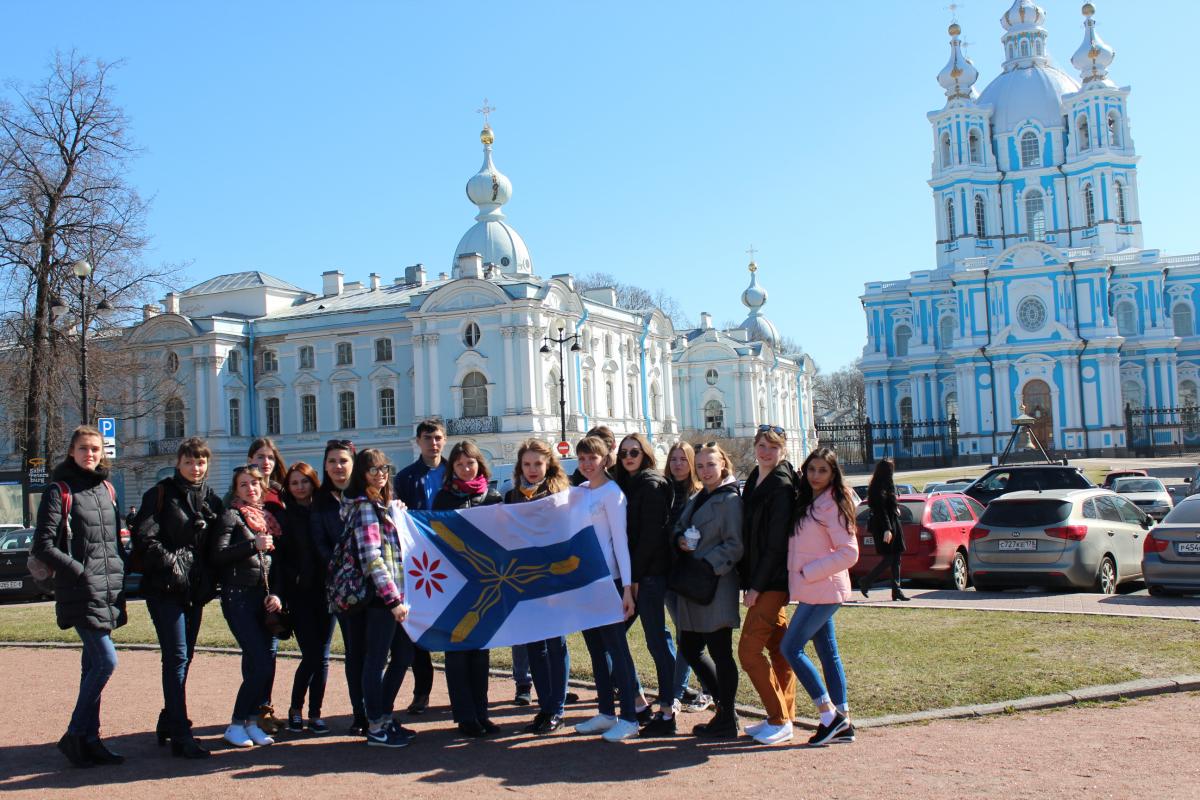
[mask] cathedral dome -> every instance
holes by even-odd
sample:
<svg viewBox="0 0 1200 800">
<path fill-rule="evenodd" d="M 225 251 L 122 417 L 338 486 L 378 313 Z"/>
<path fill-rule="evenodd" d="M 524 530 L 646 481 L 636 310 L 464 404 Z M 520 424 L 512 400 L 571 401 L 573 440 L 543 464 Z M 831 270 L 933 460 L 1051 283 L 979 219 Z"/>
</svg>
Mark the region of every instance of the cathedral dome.
<svg viewBox="0 0 1200 800">
<path fill-rule="evenodd" d="M 751 276 L 751 283 L 744 291 L 741 298 L 743 303 L 751 312 L 738 328 L 747 332 L 750 341 L 760 341 L 770 344 L 772 348 L 779 350 L 781 336 L 778 330 L 770 320 L 763 314 L 762 309 L 767 301 L 767 291 L 758 285 L 756 276 L 757 266 L 753 261 L 748 265 Z"/>
<path fill-rule="evenodd" d="M 479 171 L 467 181 L 466 190 L 469 200 L 479 208 L 475 224 L 464 234 L 455 251 L 452 266 L 456 265 L 459 254 L 477 253 L 482 256 L 483 262 L 497 265 L 503 273 L 531 274 L 533 270 L 530 254 L 522 237 L 506 222 L 501 207 L 511 199 L 512 189 L 510 180 L 495 167 L 492 158 L 492 147 L 495 137 L 490 125 L 486 125 L 479 136 L 484 148 L 484 161 Z"/>
<path fill-rule="evenodd" d="M 993 108 L 992 127 L 997 134 L 1011 132 L 1027 120 L 1032 120 L 1045 128 L 1062 127 L 1062 95 L 1079 91 L 1079 85 L 1074 79 L 1053 65 L 1043 64 L 1003 72 L 992 81 L 982 93 L 979 100 L 979 105 L 988 105 Z"/>
</svg>

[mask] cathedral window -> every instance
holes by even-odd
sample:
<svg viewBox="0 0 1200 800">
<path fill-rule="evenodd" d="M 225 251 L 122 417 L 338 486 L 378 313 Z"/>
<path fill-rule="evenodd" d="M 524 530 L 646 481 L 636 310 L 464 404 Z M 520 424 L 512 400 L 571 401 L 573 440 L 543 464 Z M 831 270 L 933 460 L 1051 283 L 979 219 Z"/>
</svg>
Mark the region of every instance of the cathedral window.
<svg viewBox="0 0 1200 800">
<path fill-rule="evenodd" d="M 591 383 L 590 379 L 584 378 L 581 385 L 582 401 L 584 414 L 590 416 L 592 412 Z"/>
<path fill-rule="evenodd" d="M 604 336 L 604 355 L 607 359 L 612 357 L 612 340 L 611 335 L 606 333 Z"/>
<path fill-rule="evenodd" d="M 313 347 L 309 346 L 304 346 L 299 349 L 299 359 L 300 369 L 313 369 L 315 364 L 315 355 Z"/>
<path fill-rule="evenodd" d="M 900 422 L 910 424 L 913 422 L 913 402 L 911 397 L 902 397 L 899 402 L 899 410 Z"/>
<path fill-rule="evenodd" d="M 241 426 L 240 422 L 241 418 L 240 399 L 236 398 L 230 398 L 228 402 L 229 426 L 229 435 L 235 437 L 241 435 Z"/>
<path fill-rule="evenodd" d="M 986 225 L 986 208 L 985 201 L 982 195 L 976 195 L 974 202 L 975 232 L 976 237 L 981 239 L 986 238 L 987 234 Z"/>
<path fill-rule="evenodd" d="M 396 425 L 396 407 L 395 390 L 391 388 L 384 388 L 379 391 L 379 424 L 383 427 L 392 427 Z"/>
<path fill-rule="evenodd" d="M 636 393 L 634 383 L 627 384 L 627 414 L 629 417 L 633 417 L 637 415 Z"/>
<path fill-rule="evenodd" d="M 270 349 L 262 352 L 262 371 L 265 373 L 272 373 L 278 371 L 278 361 L 276 353 Z"/>
<path fill-rule="evenodd" d="M 951 167 L 951 160 L 952 156 L 950 135 L 947 133 L 942 133 L 940 140 L 941 167 L 946 168 Z"/>
<path fill-rule="evenodd" d="M 169 352 L 167 358 L 167 369 L 168 373 L 173 374 L 178 371 L 180 364 L 179 356 L 174 352 Z"/>
<path fill-rule="evenodd" d="M 605 386 L 605 397 L 607 416 L 611 418 L 615 417 L 615 398 L 614 387 L 612 381 L 606 381 Z"/>
<path fill-rule="evenodd" d="M 347 366 L 353 364 L 353 351 L 352 344 L 348 342 L 339 342 L 336 347 L 336 364 L 340 366 Z"/>
<path fill-rule="evenodd" d="M 705 430 L 720 430 L 724 428 L 724 408 L 720 401 L 714 399 L 709 401 L 705 405 L 704 410 Z"/>
<path fill-rule="evenodd" d="M 476 370 L 465 375 L 462 384 L 462 417 L 483 417 L 488 415 L 488 400 L 487 381 L 484 375 Z"/>
<path fill-rule="evenodd" d="M 1107 117 L 1107 123 L 1109 142 L 1111 146 L 1115 148 L 1122 146 L 1120 127 L 1121 127 L 1120 115 L 1115 111 L 1111 111 Z"/>
<path fill-rule="evenodd" d="M 1044 241 L 1046 234 L 1046 221 L 1044 196 L 1040 190 L 1032 190 L 1025 196 L 1025 212 L 1027 233 L 1034 241 Z"/>
<path fill-rule="evenodd" d="M 1079 115 L 1077 123 L 1078 139 L 1079 151 L 1085 151 L 1090 149 L 1090 133 L 1087 113 Z"/>
<path fill-rule="evenodd" d="M 1023 59 L 1029 56 L 1029 45 L 1028 40 L 1022 39 L 1020 43 L 1020 54 Z"/>
<path fill-rule="evenodd" d="M 182 401 L 177 398 L 171 398 L 166 401 L 164 409 L 164 438 L 170 439 L 175 438 L 183 438 L 185 434 L 185 409 Z"/>
<path fill-rule="evenodd" d="M 1085 184 L 1083 190 L 1083 199 L 1086 223 L 1086 227 L 1092 227 L 1096 224 L 1095 203 L 1094 193 L 1090 184 Z"/>
<path fill-rule="evenodd" d="M 719 378 L 718 371 L 713 368 L 707 370 L 705 375 L 706 383 L 711 386 L 716 384 Z"/>
<path fill-rule="evenodd" d="M 463 341 L 465 346 L 470 349 L 474 349 L 478 344 L 481 338 L 481 332 L 478 324 L 470 321 L 464 330 L 463 337 Z"/>
<path fill-rule="evenodd" d="M 953 198 L 947 198 L 945 204 L 947 239 L 952 240 L 956 238 L 957 234 L 956 223 L 955 206 Z"/>
<path fill-rule="evenodd" d="M 281 431 L 281 423 L 280 402 L 279 398 L 267 398 L 265 401 L 265 407 L 266 433 L 269 435 L 279 435 Z"/>
<path fill-rule="evenodd" d="M 1144 404 L 1142 387 L 1136 380 L 1130 379 L 1122 381 L 1122 399 L 1123 405 L 1127 408 L 1137 409 L 1142 408 Z"/>
<path fill-rule="evenodd" d="M 1021 162 L 1023 168 L 1034 168 L 1038 167 L 1041 159 L 1040 154 L 1040 146 L 1037 134 L 1032 131 L 1028 131 L 1021 136 Z"/>
<path fill-rule="evenodd" d="M 1137 317 L 1137 313 L 1133 302 L 1129 300 L 1124 300 L 1117 304 L 1115 312 L 1119 334 L 1123 336 L 1134 336 L 1138 334 Z"/>
<path fill-rule="evenodd" d="M 301 396 L 301 426 L 302 432 L 308 433 L 317 431 L 317 409 L 316 396 L 311 394 L 306 394 Z"/>
<path fill-rule="evenodd" d="M 895 356 L 900 357 L 904 357 L 908 355 L 909 349 L 909 344 L 912 334 L 912 329 L 906 325 L 901 325 L 896 328 L 895 333 Z"/>
<path fill-rule="evenodd" d="M 1115 181 L 1115 189 L 1117 209 L 1117 219 L 1119 223 L 1124 224 L 1127 222 L 1127 209 L 1125 184 L 1121 181 Z"/>
<path fill-rule="evenodd" d="M 968 147 L 970 164 L 981 164 L 983 160 L 982 155 L 981 140 L 979 131 L 972 129 L 968 135 Z"/>
<path fill-rule="evenodd" d="M 940 339 L 942 348 L 948 348 L 953 344 L 954 340 L 956 324 L 954 317 L 948 315 L 944 315 L 939 324 Z"/>
<path fill-rule="evenodd" d="M 1189 303 L 1181 301 L 1175 304 L 1172 309 L 1172 317 L 1173 321 L 1174 335 L 1180 337 L 1191 337 L 1194 333 L 1194 325 L 1192 308 Z"/>
<path fill-rule="evenodd" d="M 958 412 L 958 403 L 957 392 L 949 392 L 945 397 L 944 403 L 945 413 L 945 418 L 948 420 L 953 418 L 957 420 Z"/>
<path fill-rule="evenodd" d="M 1186 380 L 1179 383 L 1179 406 L 1186 408 L 1195 408 L 1200 400 L 1198 397 L 1197 386 L 1194 381 Z"/>
<path fill-rule="evenodd" d="M 340 429 L 347 430 L 356 428 L 356 418 L 355 393 L 351 391 L 343 391 L 338 394 L 339 424 Z"/>
<path fill-rule="evenodd" d="M 651 403 L 651 417 L 656 420 L 661 419 L 662 413 L 662 401 L 661 390 L 657 383 L 653 383 L 651 387 L 650 399 Z"/>
<path fill-rule="evenodd" d="M 388 338 L 375 339 L 374 345 L 375 351 L 375 362 L 390 362 L 393 358 L 393 353 L 392 340 Z"/>
<path fill-rule="evenodd" d="M 241 369 L 240 364 L 240 350 L 234 349 L 228 352 L 228 369 L 231 374 L 240 374 Z"/>
</svg>

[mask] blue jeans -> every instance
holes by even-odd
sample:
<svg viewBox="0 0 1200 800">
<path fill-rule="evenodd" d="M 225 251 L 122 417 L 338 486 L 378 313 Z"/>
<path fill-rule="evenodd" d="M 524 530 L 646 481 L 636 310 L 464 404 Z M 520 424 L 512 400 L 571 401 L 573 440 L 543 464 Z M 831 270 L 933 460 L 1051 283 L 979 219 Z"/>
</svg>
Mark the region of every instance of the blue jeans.
<svg viewBox="0 0 1200 800">
<path fill-rule="evenodd" d="M 294 676 L 291 697 L 290 709 L 301 711 L 307 693 L 310 719 L 320 718 L 327 683 L 331 642 L 334 626 L 323 592 L 301 592 L 290 600 L 290 611 L 295 635 L 302 657 Z"/>
<path fill-rule="evenodd" d="M 338 614 L 336 618 L 341 631 L 344 649 L 344 668 L 350 702 L 354 718 L 358 720 L 365 719 L 362 684 L 363 665 L 366 643 L 366 614 L 361 612 Z"/>
<path fill-rule="evenodd" d="M 636 704 L 639 695 L 635 668 L 626 638 L 624 621 L 582 631 L 591 658 L 599 713 L 611 716 L 615 713 L 614 688 L 620 690 L 621 719 L 633 722 L 637 720 Z"/>
<path fill-rule="evenodd" d="M 376 723 L 387 718 L 389 714 L 385 699 L 386 695 L 384 674 L 393 646 L 397 625 L 390 609 L 381 606 L 377 607 L 369 606 L 361 613 L 365 618 L 365 646 L 363 656 L 363 668 L 361 680 L 365 715 L 370 723 Z"/>
<path fill-rule="evenodd" d="M 512 676 L 514 683 L 518 689 L 527 689 L 535 684 L 532 675 L 530 657 L 525 645 L 516 645 L 511 648 L 512 656 Z"/>
<path fill-rule="evenodd" d="M 263 622 L 265 590 L 259 587 L 224 586 L 221 595 L 221 608 L 228 625 L 241 650 L 241 662 L 242 682 L 236 695 L 232 720 L 237 723 L 245 723 L 255 716 L 260 706 L 269 694 L 274 671 L 277 641 L 266 629 Z"/>
<path fill-rule="evenodd" d="M 540 712 L 561 716 L 564 712 L 570 661 L 570 656 L 565 637 L 557 637 L 514 648 L 525 652 L 533 684 L 536 689 Z"/>
<path fill-rule="evenodd" d="M 163 699 L 170 736 L 184 736 L 190 731 L 186 698 L 186 683 L 190 664 L 194 656 L 196 641 L 203 614 L 203 606 L 197 605 L 186 606 L 171 599 L 149 596 L 146 602 L 160 645 Z"/>
<path fill-rule="evenodd" d="M 81 675 L 78 698 L 67 729 L 68 734 L 85 737 L 93 741 L 99 738 L 101 694 L 117 665 L 117 656 L 110 632 L 79 626 L 74 627 L 82 642 Z"/>
<path fill-rule="evenodd" d="M 636 606 L 642 625 L 648 650 L 655 665 L 658 690 L 658 701 L 661 706 L 670 706 L 673 700 L 682 693 L 676 683 L 677 654 L 675 644 L 666 623 L 665 602 L 667 590 L 665 576 L 646 576 L 639 582 Z"/>
<path fill-rule="evenodd" d="M 781 650 L 808 694 L 818 705 L 827 695 L 835 705 L 842 706 L 847 703 L 846 680 L 837 647 L 833 617 L 841 604 L 827 604 L 811 605 L 799 603 L 781 643 Z M 809 641 L 813 641 L 828 687 L 827 691 L 814 665 L 805 652 L 805 647 Z"/>
</svg>

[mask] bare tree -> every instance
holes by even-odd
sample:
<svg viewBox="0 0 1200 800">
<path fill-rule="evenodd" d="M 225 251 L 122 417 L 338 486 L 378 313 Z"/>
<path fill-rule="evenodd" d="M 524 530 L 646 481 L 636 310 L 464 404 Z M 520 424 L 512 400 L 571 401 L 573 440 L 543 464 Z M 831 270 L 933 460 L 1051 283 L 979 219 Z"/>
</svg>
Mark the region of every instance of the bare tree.
<svg viewBox="0 0 1200 800">
<path fill-rule="evenodd" d="M 818 416 L 831 413 L 849 413 L 853 422 L 863 422 L 866 418 L 865 377 L 856 364 L 850 364 L 832 373 L 821 373 L 819 368 L 813 380 L 813 399 L 814 411 Z"/>
<path fill-rule="evenodd" d="M 651 291 L 641 287 L 619 281 L 610 273 L 595 272 L 574 278 L 576 289 L 581 292 L 591 289 L 602 288 L 613 288 L 617 295 L 617 302 L 620 307 L 632 310 L 642 310 L 657 308 L 669 319 L 677 330 L 694 327 L 677 301 L 663 290 Z"/>
<path fill-rule="evenodd" d="M 20 445 L 25 457 L 52 452 L 50 435 L 61 423 L 64 410 L 80 405 L 69 400 L 80 375 L 78 336 L 87 334 L 79 321 L 88 321 L 103 294 L 116 311 L 110 325 L 136 315 L 144 299 L 176 275 L 175 267 L 147 269 L 140 258 L 147 242 L 144 226 L 148 205 L 126 181 L 129 164 L 137 152 L 129 137 L 124 111 L 114 103 L 110 74 L 114 66 L 74 54 L 57 54 L 46 78 L 33 86 L 11 86 L 12 101 L 0 106 L 0 272 L 6 290 L 0 297 L 3 333 L 18 351 L 24 403 L 13 415 L 23 421 Z M 71 265 L 85 259 L 94 271 L 83 284 L 84 308 L 78 308 L 81 287 Z M 89 359 L 89 374 L 104 375 L 104 348 L 96 348 L 96 359 Z M 56 298 L 63 317 L 65 324 L 55 328 L 51 305 Z M 97 392 L 93 408 L 79 409 L 88 420 L 103 397 Z"/>
</svg>

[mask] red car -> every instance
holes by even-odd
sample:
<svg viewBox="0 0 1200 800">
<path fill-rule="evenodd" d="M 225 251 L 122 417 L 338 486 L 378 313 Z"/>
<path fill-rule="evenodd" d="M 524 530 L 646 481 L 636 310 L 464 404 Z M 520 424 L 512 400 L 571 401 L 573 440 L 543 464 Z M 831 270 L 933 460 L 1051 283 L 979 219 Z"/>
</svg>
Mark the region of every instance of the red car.
<svg viewBox="0 0 1200 800">
<path fill-rule="evenodd" d="M 904 531 L 905 551 L 901 559 L 902 578 L 936 581 L 951 589 L 965 590 L 970 584 L 967 557 L 969 533 L 983 512 L 983 506 L 974 499 L 959 493 L 930 495 L 904 494 L 897 497 Z M 867 574 L 880 560 L 872 534 L 868 531 L 869 509 L 865 503 L 859 506 L 857 522 L 860 558 L 849 574 L 855 580 Z"/>
<path fill-rule="evenodd" d="M 1118 478 L 1129 477 L 1147 477 L 1147 470 L 1137 469 L 1128 469 L 1124 470 L 1114 471 L 1107 473 L 1102 484 L 1102 488 L 1111 489 L 1113 484 Z"/>
</svg>

